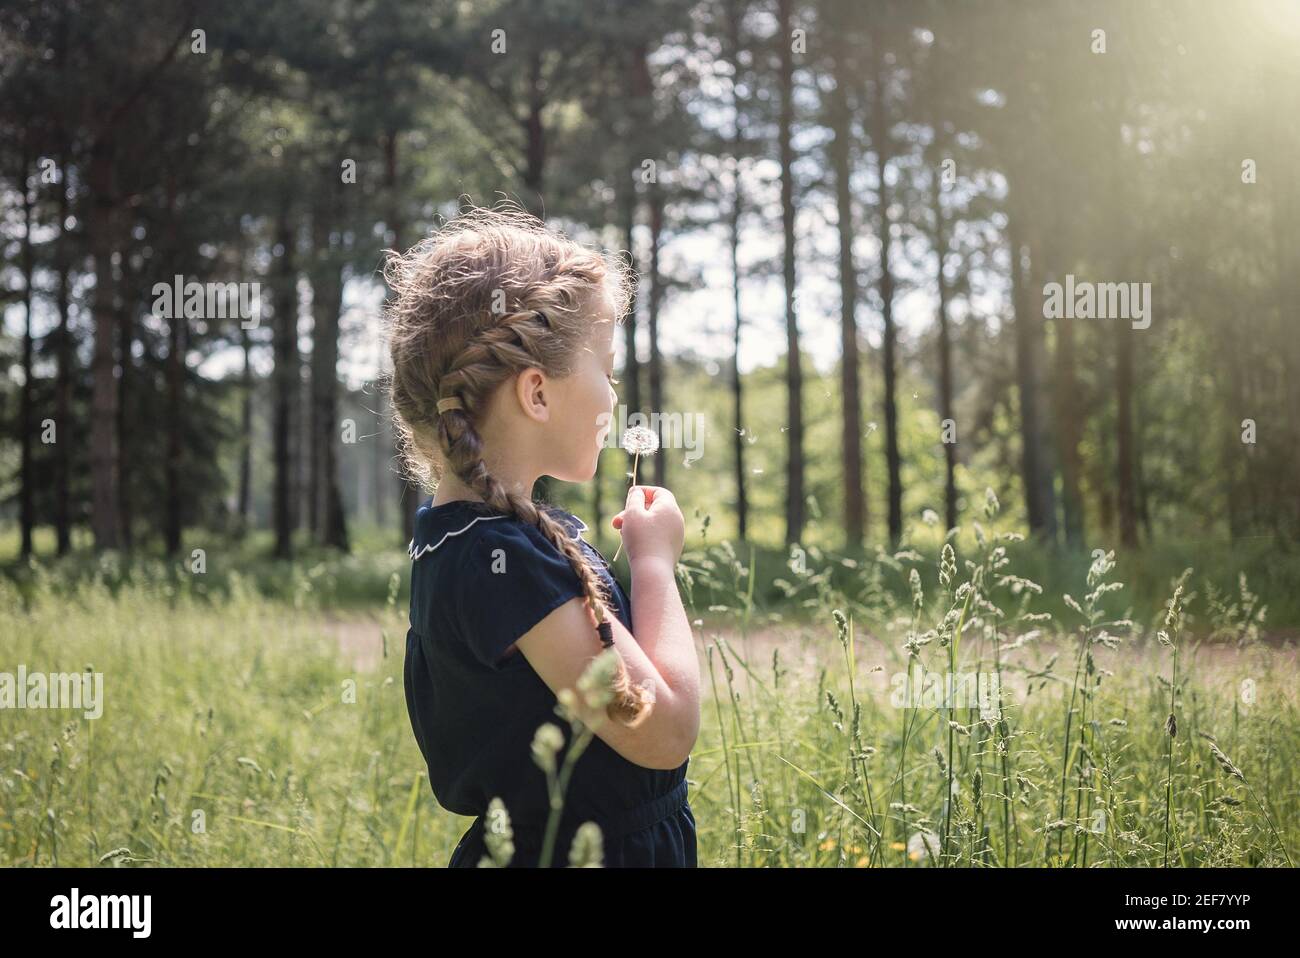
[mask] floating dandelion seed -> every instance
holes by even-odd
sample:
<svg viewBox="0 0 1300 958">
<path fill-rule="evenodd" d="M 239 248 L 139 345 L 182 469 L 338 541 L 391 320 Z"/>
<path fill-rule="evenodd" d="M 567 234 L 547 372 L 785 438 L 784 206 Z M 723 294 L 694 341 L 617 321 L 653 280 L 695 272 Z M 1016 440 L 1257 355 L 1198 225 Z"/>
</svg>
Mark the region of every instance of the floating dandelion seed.
<svg viewBox="0 0 1300 958">
<path fill-rule="evenodd" d="M 659 448 L 659 438 L 656 432 L 641 426 L 634 426 L 626 429 L 623 435 L 621 445 L 624 450 L 634 455 L 634 462 L 631 475 L 632 486 L 636 486 L 636 470 L 641 455 L 653 455 Z M 612 561 L 616 562 L 621 552 L 622 541 L 619 546 Z"/>
</svg>

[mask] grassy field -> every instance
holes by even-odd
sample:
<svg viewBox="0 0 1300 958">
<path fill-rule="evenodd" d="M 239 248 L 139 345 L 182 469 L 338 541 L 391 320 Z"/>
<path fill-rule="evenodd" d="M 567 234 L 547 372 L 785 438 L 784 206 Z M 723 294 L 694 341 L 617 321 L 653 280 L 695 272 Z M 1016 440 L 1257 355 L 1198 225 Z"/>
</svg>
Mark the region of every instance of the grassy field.
<svg viewBox="0 0 1300 958">
<path fill-rule="evenodd" d="M 959 549 L 919 548 L 859 561 L 810 552 L 772 578 L 762 577 L 726 543 L 690 549 L 678 569 L 696 629 L 704 676 L 703 727 L 688 772 L 702 866 L 781 867 L 1106 866 L 1286 866 L 1300 853 L 1296 658 L 1292 641 L 1269 632 L 1263 603 L 1249 578 L 1210 589 L 1194 570 L 1167 581 L 1163 600 L 1138 606 L 1120 583 L 1126 570 L 1107 553 L 1076 569 L 1052 569 L 1053 593 L 1015 571 L 1035 555 L 1016 535 L 971 528 L 956 539 Z M 407 559 L 393 555 L 274 567 L 235 568 L 210 555 L 210 579 L 161 562 L 76 561 L 76 570 L 34 563 L 0 580 L 0 671 L 103 673 L 103 716 L 36 708 L 0 711 L 0 865 L 442 866 L 470 820 L 446 813 L 434 802 L 407 718 L 401 682 Z M 964 699 L 942 699 L 944 676 L 969 677 Z M 908 673 L 918 680 L 915 701 L 898 698 Z"/>
</svg>

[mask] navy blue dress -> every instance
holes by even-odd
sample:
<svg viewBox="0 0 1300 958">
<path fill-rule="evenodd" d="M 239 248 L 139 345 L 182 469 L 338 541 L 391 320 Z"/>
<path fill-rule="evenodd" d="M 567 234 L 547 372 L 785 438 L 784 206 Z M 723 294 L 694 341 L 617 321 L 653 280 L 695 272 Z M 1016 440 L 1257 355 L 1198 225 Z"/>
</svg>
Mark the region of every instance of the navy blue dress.
<svg viewBox="0 0 1300 958">
<path fill-rule="evenodd" d="M 573 730 L 555 711 L 557 698 L 513 644 L 554 609 L 584 592 L 569 562 L 537 528 L 518 518 L 496 512 L 484 503 L 460 500 L 433 507 L 429 501 L 418 510 L 410 550 L 413 561 L 411 607 L 404 668 L 407 709 L 437 802 L 452 813 L 476 818 L 451 855 L 448 867 L 476 867 L 489 854 L 484 839 L 490 799 L 500 797 L 508 812 L 515 852 L 509 867 L 538 867 L 549 810 L 545 772 L 532 759 L 531 746 L 537 728 L 548 721 L 561 729 L 565 744 L 555 758 L 563 768 Z M 696 867 L 696 824 L 687 800 L 686 761 L 674 770 L 649 769 L 627 760 L 594 735 L 572 768 L 550 865 L 566 867 L 573 837 L 580 824 L 592 820 L 601 827 L 604 867 Z M 587 526 L 571 512 L 538 503 L 566 527 L 606 583 L 620 621 L 632 632 L 631 602 L 602 555 L 580 536 Z M 594 627 L 574 641 L 589 641 L 594 656 L 602 649 Z"/>
</svg>

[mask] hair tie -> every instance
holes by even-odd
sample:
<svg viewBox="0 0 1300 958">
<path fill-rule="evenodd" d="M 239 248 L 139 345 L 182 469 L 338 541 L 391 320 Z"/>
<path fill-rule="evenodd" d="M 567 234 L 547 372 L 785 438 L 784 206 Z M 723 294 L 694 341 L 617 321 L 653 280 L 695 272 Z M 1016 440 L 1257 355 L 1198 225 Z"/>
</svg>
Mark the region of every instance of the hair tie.
<svg viewBox="0 0 1300 958">
<path fill-rule="evenodd" d="M 607 618 L 597 626 L 597 630 L 604 648 L 608 648 L 613 647 L 614 643 L 612 635 L 612 627 Z"/>
<path fill-rule="evenodd" d="M 436 407 L 439 414 L 449 409 L 463 409 L 464 407 L 460 398 L 455 396 L 441 399 L 437 402 Z"/>
</svg>

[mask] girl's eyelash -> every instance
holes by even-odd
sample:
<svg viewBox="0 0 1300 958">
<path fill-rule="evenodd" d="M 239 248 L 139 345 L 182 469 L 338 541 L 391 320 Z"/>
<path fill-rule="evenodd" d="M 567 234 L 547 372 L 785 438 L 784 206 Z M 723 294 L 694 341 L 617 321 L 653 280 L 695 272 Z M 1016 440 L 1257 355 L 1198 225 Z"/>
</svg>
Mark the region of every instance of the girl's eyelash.
<svg viewBox="0 0 1300 958">
<path fill-rule="evenodd" d="M 611 385 L 616 385 L 620 384 L 620 380 L 614 378 L 611 373 L 611 375 L 606 375 Z"/>
</svg>

